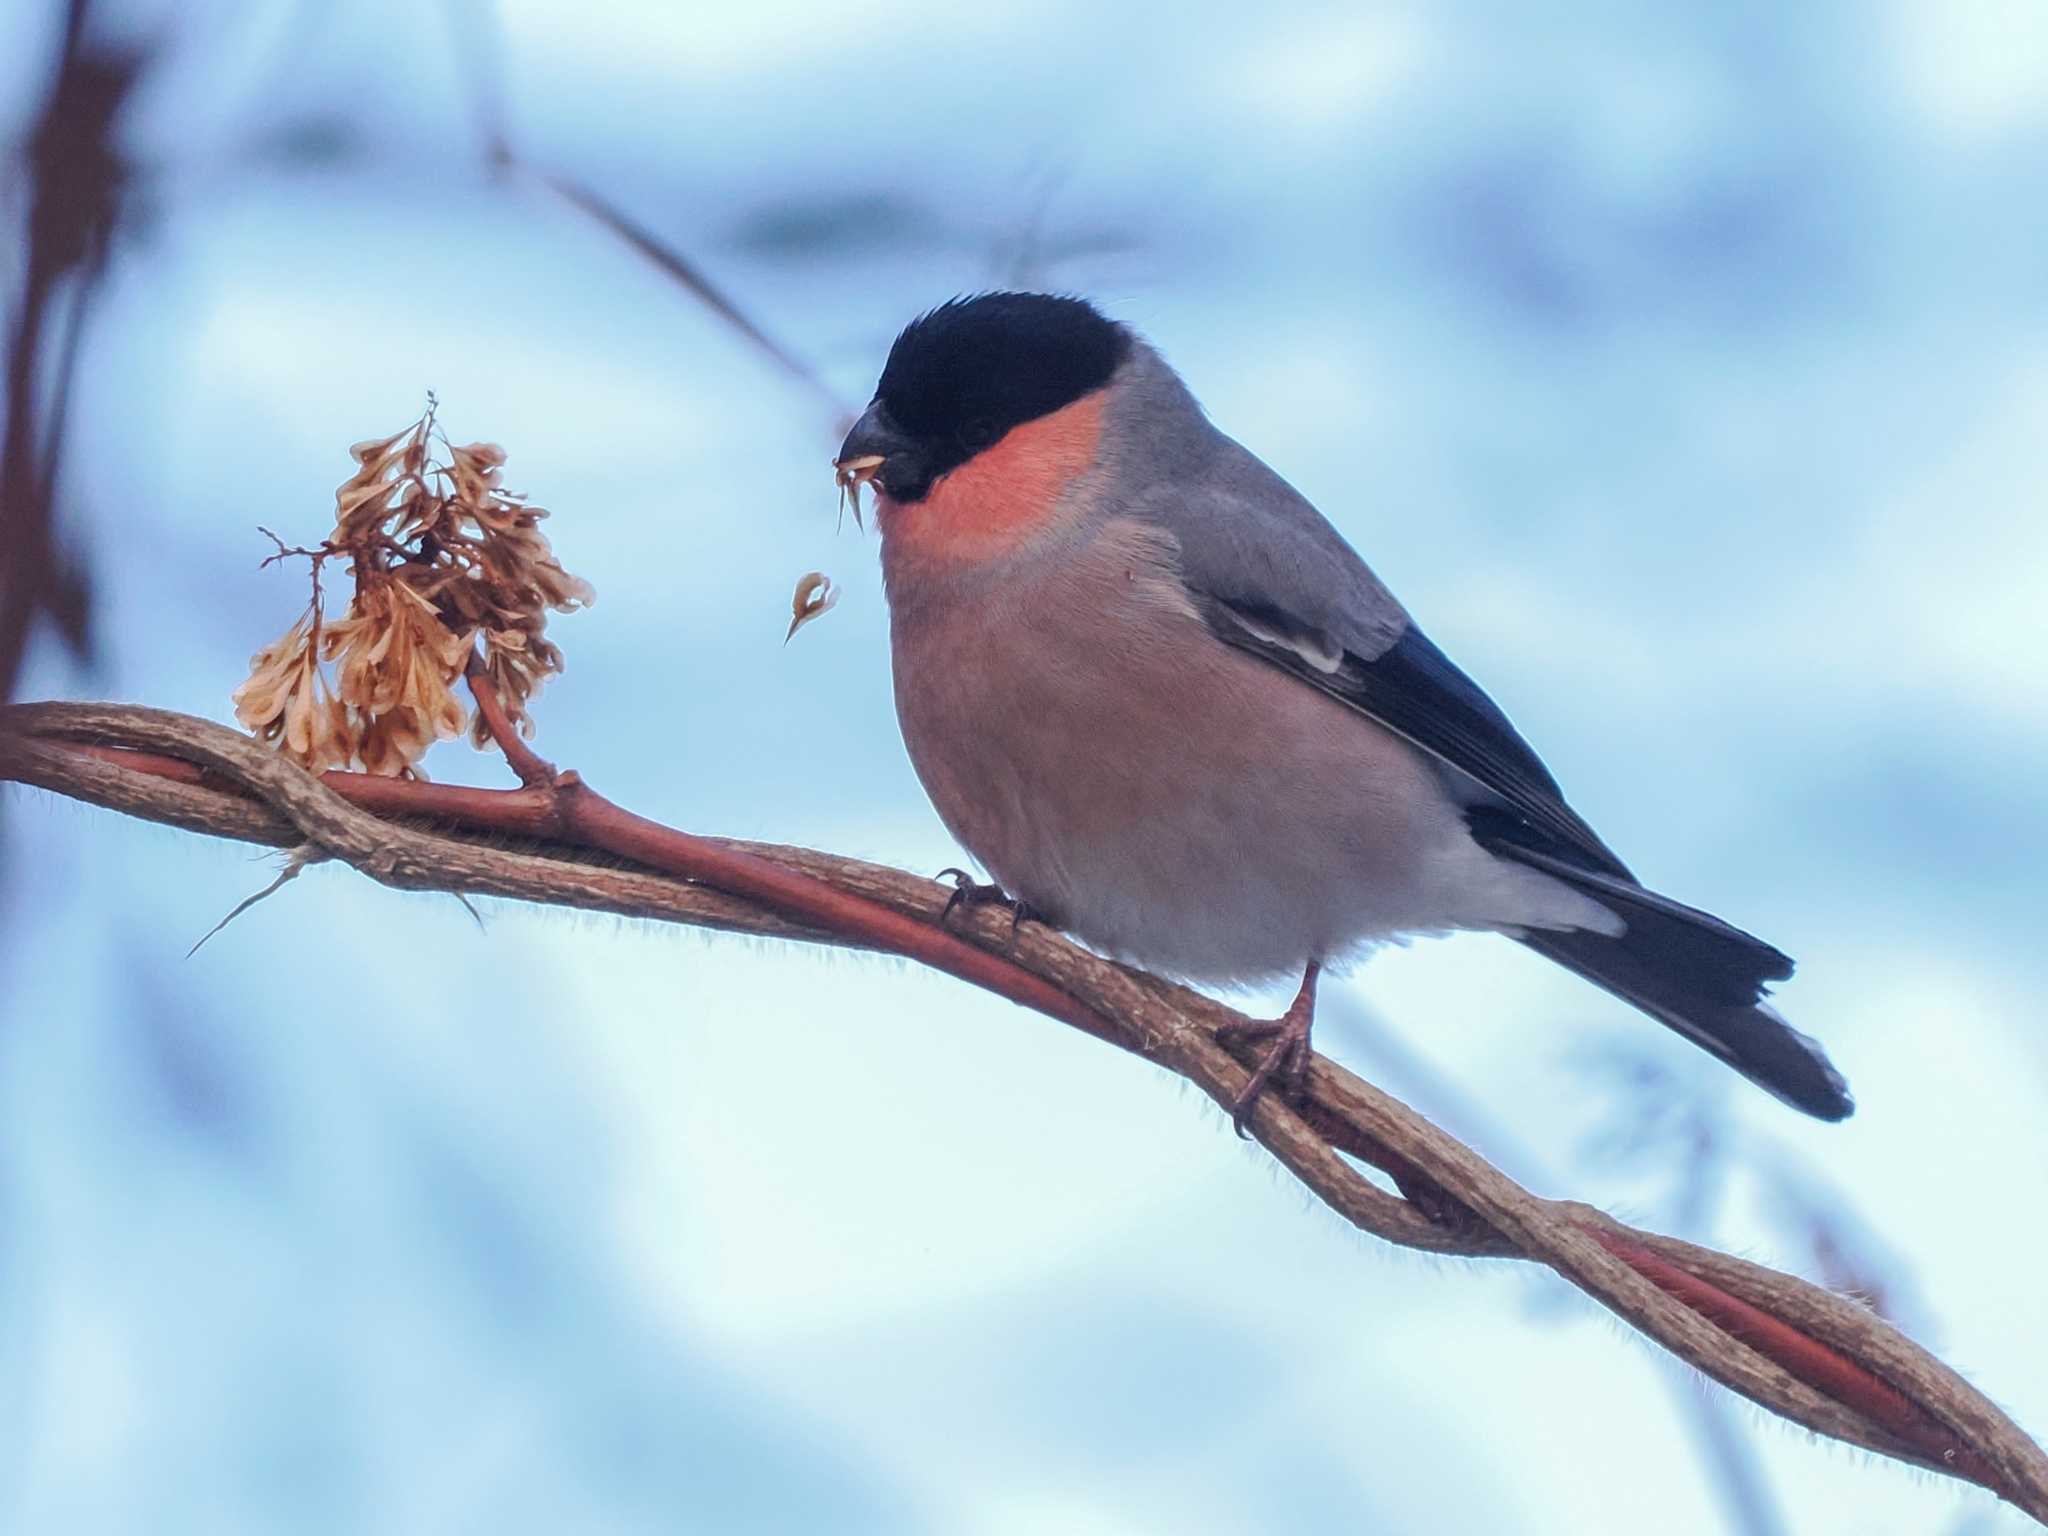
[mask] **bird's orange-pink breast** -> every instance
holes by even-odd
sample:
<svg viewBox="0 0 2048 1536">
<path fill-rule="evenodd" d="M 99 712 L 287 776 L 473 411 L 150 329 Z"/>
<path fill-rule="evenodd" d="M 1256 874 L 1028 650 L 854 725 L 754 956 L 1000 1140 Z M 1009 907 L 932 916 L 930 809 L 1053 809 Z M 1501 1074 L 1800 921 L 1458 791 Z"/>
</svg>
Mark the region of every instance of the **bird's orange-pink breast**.
<svg viewBox="0 0 2048 1536">
<path fill-rule="evenodd" d="M 1094 464 L 1102 432 L 1103 392 L 1099 390 L 1055 412 L 1012 429 L 1000 441 L 934 482 L 925 499 L 915 503 L 895 503 L 884 497 L 877 501 L 878 522 L 886 539 L 899 546 L 898 552 L 938 564 L 973 564 L 995 558 L 1029 539 L 1049 523 L 1069 485 Z"/>
</svg>

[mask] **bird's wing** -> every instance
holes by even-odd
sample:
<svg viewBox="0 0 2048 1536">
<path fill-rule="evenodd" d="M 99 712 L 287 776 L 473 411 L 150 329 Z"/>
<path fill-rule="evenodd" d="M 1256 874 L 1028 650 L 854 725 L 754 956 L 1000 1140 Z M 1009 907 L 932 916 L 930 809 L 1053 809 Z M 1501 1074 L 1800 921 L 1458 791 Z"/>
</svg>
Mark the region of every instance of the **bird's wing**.
<svg viewBox="0 0 2048 1536">
<path fill-rule="evenodd" d="M 1220 462 L 1212 458 L 1192 491 L 1184 478 L 1175 488 L 1171 503 L 1150 508 L 1179 543 L 1181 576 L 1197 609 L 1220 640 L 1251 653 L 1363 713 L 1442 762 L 1480 791 L 1480 801 L 1514 813 L 1538 845 L 1583 867 L 1634 882 L 1626 866 L 1567 804 L 1557 783 L 1498 706 L 1424 635 L 1354 551 L 1308 502 L 1248 452 L 1226 439 Z"/>
<path fill-rule="evenodd" d="M 1249 652 L 1354 708 L 1454 769 L 1516 816 L 1547 845 L 1571 861 L 1634 884 L 1628 869 L 1566 802 L 1557 783 L 1499 708 L 1412 623 L 1392 645 L 1371 660 L 1339 647 L 1326 635 L 1269 605 L 1230 600 L 1190 588 L 1198 610 L 1220 640 Z"/>
</svg>

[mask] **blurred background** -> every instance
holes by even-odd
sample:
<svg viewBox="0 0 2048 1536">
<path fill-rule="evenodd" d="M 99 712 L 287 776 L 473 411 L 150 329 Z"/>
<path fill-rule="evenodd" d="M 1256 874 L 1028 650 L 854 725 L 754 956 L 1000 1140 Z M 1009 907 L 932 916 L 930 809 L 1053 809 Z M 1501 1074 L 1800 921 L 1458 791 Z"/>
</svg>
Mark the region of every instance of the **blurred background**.
<svg viewBox="0 0 2048 1536">
<path fill-rule="evenodd" d="M 317 541 L 355 440 L 399 431 L 435 390 L 451 437 L 496 439 L 597 607 L 554 623 L 570 665 L 538 702 L 542 749 L 632 808 L 688 828 L 812 844 L 930 872 L 957 860 L 897 741 L 872 536 L 836 526 L 828 458 L 902 323 L 956 292 L 1016 284 L 1086 292 L 1161 345 L 1219 421 L 1312 496 L 1543 751 L 1577 803 L 1649 881 L 1768 936 L 1802 961 L 1780 1002 L 1846 1069 L 1862 1109 L 1839 1129 L 1802 1120 L 1639 1017 L 1504 941 L 1470 936 L 1385 952 L 1325 994 L 1321 1047 L 1444 1121 L 1525 1181 L 1865 1293 L 2040 1433 L 2048 1429 L 2042 1230 L 2048 665 L 2048 20 L 2027 0 L 1558 7 L 1440 0 L 1334 6 L 881 5 L 19 1 L 0 10 L 8 381 L 0 675 L 18 697 L 105 696 L 229 719 L 228 693 L 305 600 L 256 527 Z M 575 1531 L 2000 1533 L 2025 1525 L 1986 1496 L 1810 1439 L 1689 1378 L 1555 1281 L 1389 1250 L 1342 1227 L 1176 1081 L 1012 1006 L 904 965 L 541 911 L 400 894 L 318 867 L 185 959 L 192 941 L 275 872 L 271 857 L 15 789 L 0 809 L 0 1528 L 15 1531 Z M 785 649 L 791 586 L 818 567 L 847 595 Z M 427 760 L 436 777 L 505 783 L 501 763 L 451 744 Z"/>
</svg>

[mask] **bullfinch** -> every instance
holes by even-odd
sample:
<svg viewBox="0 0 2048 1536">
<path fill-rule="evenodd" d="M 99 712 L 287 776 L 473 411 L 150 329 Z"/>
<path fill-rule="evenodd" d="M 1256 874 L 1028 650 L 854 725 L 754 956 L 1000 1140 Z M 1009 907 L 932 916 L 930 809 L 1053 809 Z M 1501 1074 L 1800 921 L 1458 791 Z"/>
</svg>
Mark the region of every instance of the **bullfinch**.
<svg viewBox="0 0 2048 1536">
<path fill-rule="evenodd" d="M 1502 933 L 1633 1005 L 1800 1110 L 1833 1121 L 1853 1111 L 1846 1084 L 1821 1049 L 1762 1000 L 1794 966 L 1775 946 L 1644 886 L 1583 819 L 1500 708 L 1432 643 L 1341 535 L 1275 471 L 1213 426 L 1177 373 L 1135 332 L 1077 297 L 1000 292 L 952 300 L 912 321 L 894 341 L 873 398 L 840 449 L 840 482 L 873 491 L 890 623 L 895 701 L 906 750 L 943 823 L 994 879 L 988 888 L 1108 955 L 1192 981 L 1229 984 L 1301 976 L 1299 993 L 1281 1018 L 1241 1028 L 1269 1045 L 1233 1110 L 1238 1127 L 1270 1080 L 1298 1093 L 1305 1073 L 1319 970 L 1383 940 L 1472 929 Z"/>
</svg>

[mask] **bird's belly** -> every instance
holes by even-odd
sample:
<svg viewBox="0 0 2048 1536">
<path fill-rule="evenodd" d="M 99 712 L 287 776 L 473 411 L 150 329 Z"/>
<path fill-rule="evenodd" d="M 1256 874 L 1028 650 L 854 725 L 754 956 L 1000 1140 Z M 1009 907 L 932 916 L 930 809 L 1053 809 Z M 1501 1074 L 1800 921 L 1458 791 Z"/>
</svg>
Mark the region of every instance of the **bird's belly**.
<svg viewBox="0 0 2048 1536">
<path fill-rule="evenodd" d="M 1367 938 L 1489 923 L 1442 889 L 1445 870 L 1481 859 L 1434 771 L 1413 748 L 1336 701 L 1214 638 L 1173 587 L 1149 580 L 1141 563 L 1098 546 L 1036 591 L 1028 583 L 983 606 L 897 619 L 894 640 L 898 713 L 913 762 L 947 827 L 1005 888 L 1100 950 L 1201 981 L 1253 979 L 1296 970 L 1310 957 L 1335 958 Z"/>
</svg>

